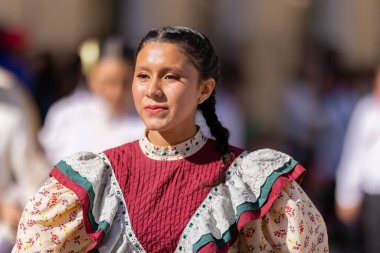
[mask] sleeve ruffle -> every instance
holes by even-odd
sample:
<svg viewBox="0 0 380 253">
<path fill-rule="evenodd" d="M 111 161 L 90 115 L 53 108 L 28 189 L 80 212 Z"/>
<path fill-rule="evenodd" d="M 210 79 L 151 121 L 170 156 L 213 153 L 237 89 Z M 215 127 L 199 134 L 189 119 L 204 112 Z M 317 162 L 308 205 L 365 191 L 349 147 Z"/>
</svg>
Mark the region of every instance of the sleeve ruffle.
<svg viewBox="0 0 380 253">
<path fill-rule="evenodd" d="M 244 153 L 237 158 L 231 165 L 227 172 L 227 176 L 226 183 L 213 188 L 207 198 L 190 221 L 183 233 L 177 249 L 181 252 L 181 249 L 196 252 L 227 252 L 236 242 L 240 234 L 248 223 L 261 219 L 273 208 L 275 202 L 280 196 L 286 186 L 293 181 L 300 181 L 304 172 L 304 168 L 296 161 L 286 154 L 270 149 L 264 149 L 249 153 Z"/>
<path fill-rule="evenodd" d="M 107 157 L 102 153 L 96 154 L 88 152 L 82 152 L 71 156 L 63 160 L 57 164 L 50 174 L 54 177 L 62 184 L 74 192 L 78 198 L 83 211 L 83 218 L 84 226 L 88 236 L 93 242 L 86 251 L 87 252 L 95 248 L 100 252 L 108 251 L 116 248 L 124 252 L 129 250 L 136 246 L 131 239 L 133 237 L 126 239 L 126 233 L 125 218 L 127 214 L 124 198 Z M 132 235 L 132 231 L 127 232 Z"/>
</svg>

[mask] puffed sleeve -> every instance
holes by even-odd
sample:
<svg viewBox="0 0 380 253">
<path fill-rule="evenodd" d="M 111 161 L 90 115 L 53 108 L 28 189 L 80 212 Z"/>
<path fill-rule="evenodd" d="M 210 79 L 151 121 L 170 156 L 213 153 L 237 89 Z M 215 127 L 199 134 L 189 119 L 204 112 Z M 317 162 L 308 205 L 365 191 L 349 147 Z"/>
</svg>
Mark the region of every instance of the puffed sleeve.
<svg viewBox="0 0 380 253">
<path fill-rule="evenodd" d="M 238 244 L 239 252 L 328 252 L 327 230 L 324 222 L 320 214 L 303 190 L 295 181 L 290 181 L 281 192 L 267 213 L 260 219 L 252 221 L 244 226 L 239 236 L 239 240 Z"/>
<path fill-rule="evenodd" d="M 17 234 L 17 240 L 12 252 L 41 252 L 41 248 L 46 252 L 84 252 L 92 243 L 86 232 L 84 225 L 82 208 L 79 200 L 75 193 L 60 183 L 53 177 L 46 181 L 46 182 L 34 196 L 30 199 L 25 208 L 20 221 Z"/>
<path fill-rule="evenodd" d="M 288 155 L 278 151 L 269 149 L 263 149 L 252 152 L 245 152 L 239 155 L 232 163 L 226 173 L 226 182 L 213 188 L 206 199 L 190 221 L 180 240 L 178 250 L 184 252 L 197 252 L 201 253 L 218 252 L 248 252 L 252 253 L 267 252 L 328 252 L 326 227 L 320 214 L 298 184 L 301 180 L 305 170 L 299 163 Z"/>
<path fill-rule="evenodd" d="M 90 152 L 82 152 L 67 157 L 56 165 L 50 173 L 52 177 L 32 199 L 26 206 L 18 231 L 18 236 L 14 251 L 42 252 L 89 252 L 95 250 L 102 252 L 131 252 L 140 246 L 132 230 L 126 227 L 130 222 L 123 195 L 110 163 L 104 153 L 95 154 Z"/>
</svg>

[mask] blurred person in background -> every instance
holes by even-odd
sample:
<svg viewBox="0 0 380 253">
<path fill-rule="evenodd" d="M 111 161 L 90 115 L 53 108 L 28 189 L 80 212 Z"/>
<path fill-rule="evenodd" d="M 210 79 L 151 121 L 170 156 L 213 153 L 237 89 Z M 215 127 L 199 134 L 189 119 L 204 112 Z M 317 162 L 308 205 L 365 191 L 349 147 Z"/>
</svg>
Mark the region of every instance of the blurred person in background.
<svg viewBox="0 0 380 253">
<path fill-rule="evenodd" d="M 335 202 L 335 190 L 336 174 L 341 154 L 348 123 L 355 105 L 359 97 L 354 76 L 351 70 L 344 66 L 339 56 L 333 50 L 325 50 L 323 58 L 323 78 L 321 86 L 320 95 L 321 111 L 322 115 L 318 115 L 318 118 L 324 118 L 324 123 L 321 128 L 316 134 L 314 145 L 313 163 L 312 166 L 314 173 L 311 174 L 308 181 L 310 194 L 325 219 L 328 228 L 331 248 L 344 248 L 354 250 L 358 245 L 348 245 L 346 238 L 347 231 L 337 217 L 334 210 Z"/>
<path fill-rule="evenodd" d="M 320 92 L 322 112 L 324 118 L 324 122 L 323 126 L 317 134 L 315 145 L 314 166 L 317 171 L 317 176 L 320 182 L 318 184 L 323 184 L 327 187 L 331 187 L 335 182 L 336 172 L 341 156 L 343 144 L 348 123 L 352 114 L 355 105 L 360 97 L 356 87 L 355 77 L 353 72 L 343 65 L 338 54 L 331 50 L 326 50 L 323 62 L 324 73 Z M 331 193 L 332 197 L 334 194 L 334 189 Z"/>
<path fill-rule="evenodd" d="M 99 152 L 108 148 L 120 145 L 126 142 L 140 138 L 145 127 L 135 111 L 131 91 L 131 85 L 133 72 L 131 56 L 128 55 L 122 41 L 116 38 L 110 38 L 104 44 L 101 51 L 97 40 L 87 40 L 81 46 L 82 68 L 87 78 L 86 85 L 79 84 L 77 89 L 70 95 L 59 100 L 50 108 L 39 136 L 40 142 L 49 161 L 52 165 L 58 162 L 61 158 L 73 153 L 85 150 L 95 152 Z M 89 63 L 87 58 L 93 61 Z"/>
<path fill-rule="evenodd" d="M 221 124 L 215 111 L 215 87 L 219 79 L 220 65 L 218 57 L 209 39 L 199 32 L 187 27 L 169 26 L 149 31 L 141 41 L 137 49 L 132 91 L 136 109 L 146 125 L 145 137 L 99 153 L 83 152 L 72 155 L 59 162 L 50 174 L 50 178 L 26 205 L 18 231 L 18 238 L 12 252 L 58 251 L 79 252 L 99 251 L 104 252 L 275 252 L 328 252 L 328 238 L 323 218 L 299 185 L 304 169 L 299 163 L 286 154 L 270 149 L 265 149 L 249 152 L 229 144 L 229 131 Z M 212 134 L 215 139 L 207 138 L 195 121 L 196 110 L 201 111 Z"/>
<path fill-rule="evenodd" d="M 318 134 L 327 122 L 324 115 L 320 96 L 323 83 L 322 66 L 320 60 L 311 49 L 306 50 L 303 61 L 300 66 L 298 76 L 287 86 L 282 94 L 281 109 L 282 107 L 282 120 L 281 129 L 288 153 L 294 157 L 307 167 L 311 168 L 313 161 L 313 154 L 315 150 L 315 145 Z"/>
<path fill-rule="evenodd" d="M 356 242 L 363 245 L 365 252 L 380 252 L 379 228 L 380 226 L 380 170 L 379 160 L 380 156 L 380 67 L 378 67 L 375 76 L 373 92 L 359 101 L 355 108 L 348 127 L 341 158 L 337 173 L 336 184 L 336 212 L 339 219 L 350 228 L 357 226 L 359 223 L 362 230 L 362 238 L 363 242 Z"/>
<path fill-rule="evenodd" d="M 15 241 L 17 225 L 21 216 L 22 208 L 28 200 L 30 194 L 35 191 L 40 184 L 47 178 L 48 166 L 41 151 L 37 145 L 36 134 L 38 123 L 37 111 L 29 94 L 21 87 L 13 74 L 0 67 L 0 253 L 9 253 Z"/>
</svg>

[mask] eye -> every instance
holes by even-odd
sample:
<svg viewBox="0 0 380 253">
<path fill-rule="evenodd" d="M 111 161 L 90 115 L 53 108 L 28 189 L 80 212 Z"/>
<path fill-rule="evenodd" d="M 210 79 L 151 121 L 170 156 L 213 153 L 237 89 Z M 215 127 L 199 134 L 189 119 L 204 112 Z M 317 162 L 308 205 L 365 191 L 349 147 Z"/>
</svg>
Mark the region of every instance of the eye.
<svg viewBox="0 0 380 253">
<path fill-rule="evenodd" d="M 139 79 L 140 79 L 144 80 L 149 79 L 149 75 L 144 73 L 140 73 L 135 76 Z"/>
<path fill-rule="evenodd" d="M 173 80 L 178 80 L 181 78 L 177 75 L 172 74 L 168 74 L 164 76 L 164 79 Z"/>
</svg>

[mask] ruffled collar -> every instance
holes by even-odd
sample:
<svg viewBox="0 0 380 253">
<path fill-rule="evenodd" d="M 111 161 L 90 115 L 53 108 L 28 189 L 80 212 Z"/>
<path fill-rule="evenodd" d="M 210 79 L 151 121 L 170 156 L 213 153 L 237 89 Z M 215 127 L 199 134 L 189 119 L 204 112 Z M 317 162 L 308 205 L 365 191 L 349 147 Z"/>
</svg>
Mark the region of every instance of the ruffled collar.
<svg viewBox="0 0 380 253">
<path fill-rule="evenodd" d="M 200 129 L 199 129 L 197 133 L 191 138 L 179 144 L 171 146 L 157 146 L 151 143 L 148 139 L 146 134 L 144 138 L 140 139 L 139 144 L 141 149 L 146 156 L 152 159 L 157 160 L 179 160 L 188 157 L 192 155 L 201 149 L 207 141 L 207 137 L 205 137 Z"/>
</svg>

